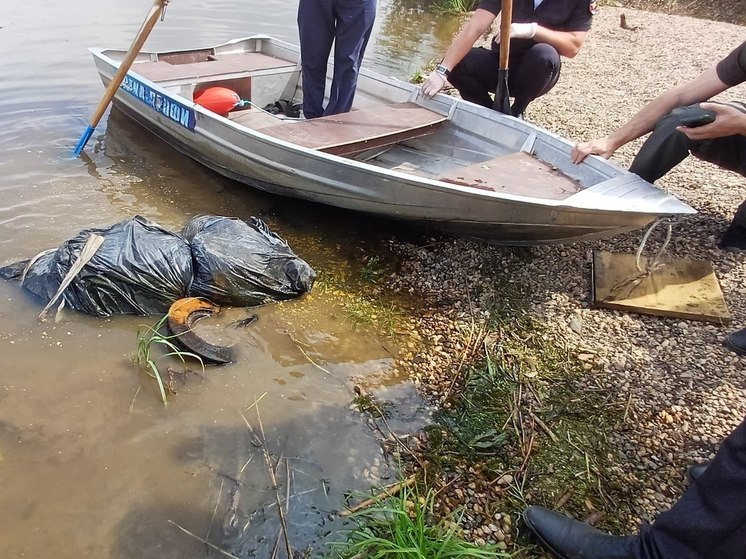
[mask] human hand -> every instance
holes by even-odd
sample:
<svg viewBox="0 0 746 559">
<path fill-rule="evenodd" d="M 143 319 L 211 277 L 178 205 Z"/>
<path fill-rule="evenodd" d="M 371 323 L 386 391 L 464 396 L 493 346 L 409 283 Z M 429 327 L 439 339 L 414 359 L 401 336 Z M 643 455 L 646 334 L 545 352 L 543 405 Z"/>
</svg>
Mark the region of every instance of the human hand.
<svg viewBox="0 0 746 559">
<path fill-rule="evenodd" d="M 705 110 L 711 111 L 715 113 L 715 120 L 710 123 L 695 127 L 680 126 L 676 128 L 692 140 L 702 140 L 737 135 L 741 134 L 746 135 L 746 113 L 731 105 L 719 103 L 701 103 L 700 107 Z"/>
<path fill-rule="evenodd" d="M 609 138 L 606 137 L 579 144 L 576 144 L 572 151 L 571 156 L 573 163 L 578 164 L 582 162 L 589 154 L 598 155 L 606 159 L 609 159 L 615 150 Z"/>
<path fill-rule="evenodd" d="M 442 74 L 436 71 L 432 71 L 422 86 L 421 90 L 424 97 L 428 99 L 432 98 L 437 93 L 445 86 L 446 80 Z"/>
<path fill-rule="evenodd" d="M 535 35 L 539 25 L 535 22 L 530 23 L 511 23 L 510 28 L 510 39 L 532 39 Z M 495 36 L 495 42 L 499 44 L 501 39 L 500 33 Z"/>
</svg>

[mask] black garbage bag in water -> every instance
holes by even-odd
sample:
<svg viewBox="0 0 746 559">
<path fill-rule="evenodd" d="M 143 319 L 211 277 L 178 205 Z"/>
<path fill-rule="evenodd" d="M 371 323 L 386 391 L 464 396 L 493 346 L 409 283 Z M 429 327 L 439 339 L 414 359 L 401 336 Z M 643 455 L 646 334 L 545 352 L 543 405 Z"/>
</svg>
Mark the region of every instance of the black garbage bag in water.
<svg viewBox="0 0 746 559">
<path fill-rule="evenodd" d="M 56 292 L 65 276 L 77 259 L 91 233 L 103 236 L 105 241 L 62 294 L 67 307 L 96 316 L 110 316 L 116 314 L 146 315 L 167 312 L 173 301 L 186 296 L 193 278 L 193 267 L 190 246 L 183 238 L 140 216 L 136 216 L 105 229 L 88 229 L 62 244 L 58 249 L 43 253 L 30 263 L 23 279 L 23 287 L 48 302 Z"/>
<path fill-rule="evenodd" d="M 275 300 L 282 300 L 296 297 L 311 290 L 316 275 L 313 269 L 293 252 L 285 241 L 270 230 L 262 220 L 253 217 L 246 221 L 235 218 L 207 215 L 193 218 L 185 227 L 181 235 L 190 242 L 194 261 L 194 280 L 188 295 L 204 297 L 218 304 L 238 306 L 252 306 Z"/>
</svg>

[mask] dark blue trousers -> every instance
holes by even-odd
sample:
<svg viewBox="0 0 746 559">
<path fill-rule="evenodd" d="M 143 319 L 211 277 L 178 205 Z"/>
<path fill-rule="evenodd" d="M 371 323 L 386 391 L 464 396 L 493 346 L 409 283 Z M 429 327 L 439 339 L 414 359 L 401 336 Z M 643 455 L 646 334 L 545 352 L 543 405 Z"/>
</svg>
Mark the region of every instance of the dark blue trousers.
<svg viewBox="0 0 746 559">
<path fill-rule="evenodd" d="M 306 119 L 346 112 L 351 109 L 355 93 L 359 70 L 375 19 L 377 0 L 300 0 L 298 12 L 298 23 L 302 65 L 303 111 Z M 327 107 L 323 106 L 325 93 L 327 61 L 331 50 L 334 43 L 334 71 Z"/>
<path fill-rule="evenodd" d="M 634 556 L 639 559 L 746 559 L 746 418 L 724 441 L 714 459 L 705 472 L 670 510 L 661 514 L 652 525 L 646 525 L 641 529 L 639 537 L 634 540 Z"/>
<path fill-rule="evenodd" d="M 509 64 L 508 85 L 510 96 L 515 99 L 510 112 L 515 116 L 522 114 L 530 102 L 551 90 L 557 82 L 560 74 L 561 62 L 559 53 L 550 44 L 538 43 L 524 51 L 512 52 Z M 495 92 L 497 86 L 499 65 L 499 50 L 480 48 L 471 49 L 460 63 L 452 69 L 448 80 L 459 92 L 463 99 L 491 108 L 494 104 L 489 92 Z"/>
</svg>

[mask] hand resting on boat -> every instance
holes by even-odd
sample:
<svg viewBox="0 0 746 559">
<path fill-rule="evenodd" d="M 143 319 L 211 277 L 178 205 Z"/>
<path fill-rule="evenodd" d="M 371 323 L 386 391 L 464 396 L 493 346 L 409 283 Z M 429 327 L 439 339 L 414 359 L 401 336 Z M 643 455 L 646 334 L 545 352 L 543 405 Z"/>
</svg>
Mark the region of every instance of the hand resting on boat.
<svg viewBox="0 0 746 559">
<path fill-rule="evenodd" d="M 422 93 L 425 98 L 431 98 L 445 87 L 446 79 L 444 75 L 436 70 L 433 70 L 423 84 L 421 89 Z"/>
</svg>

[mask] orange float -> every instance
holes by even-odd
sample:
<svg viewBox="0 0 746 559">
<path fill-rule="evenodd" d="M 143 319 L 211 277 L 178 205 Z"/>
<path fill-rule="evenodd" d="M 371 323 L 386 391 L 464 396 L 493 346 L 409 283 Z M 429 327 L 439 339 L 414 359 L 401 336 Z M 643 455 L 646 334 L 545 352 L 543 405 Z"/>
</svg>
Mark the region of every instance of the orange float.
<svg viewBox="0 0 746 559">
<path fill-rule="evenodd" d="M 225 87 L 210 87 L 201 91 L 197 92 L 194 96 L 195 103 L 205 108 L 222 116 L 227 116 L 229 112 L 238 106 L 242 106 L 245 103 L 237 92 Z"/>
</svg>

